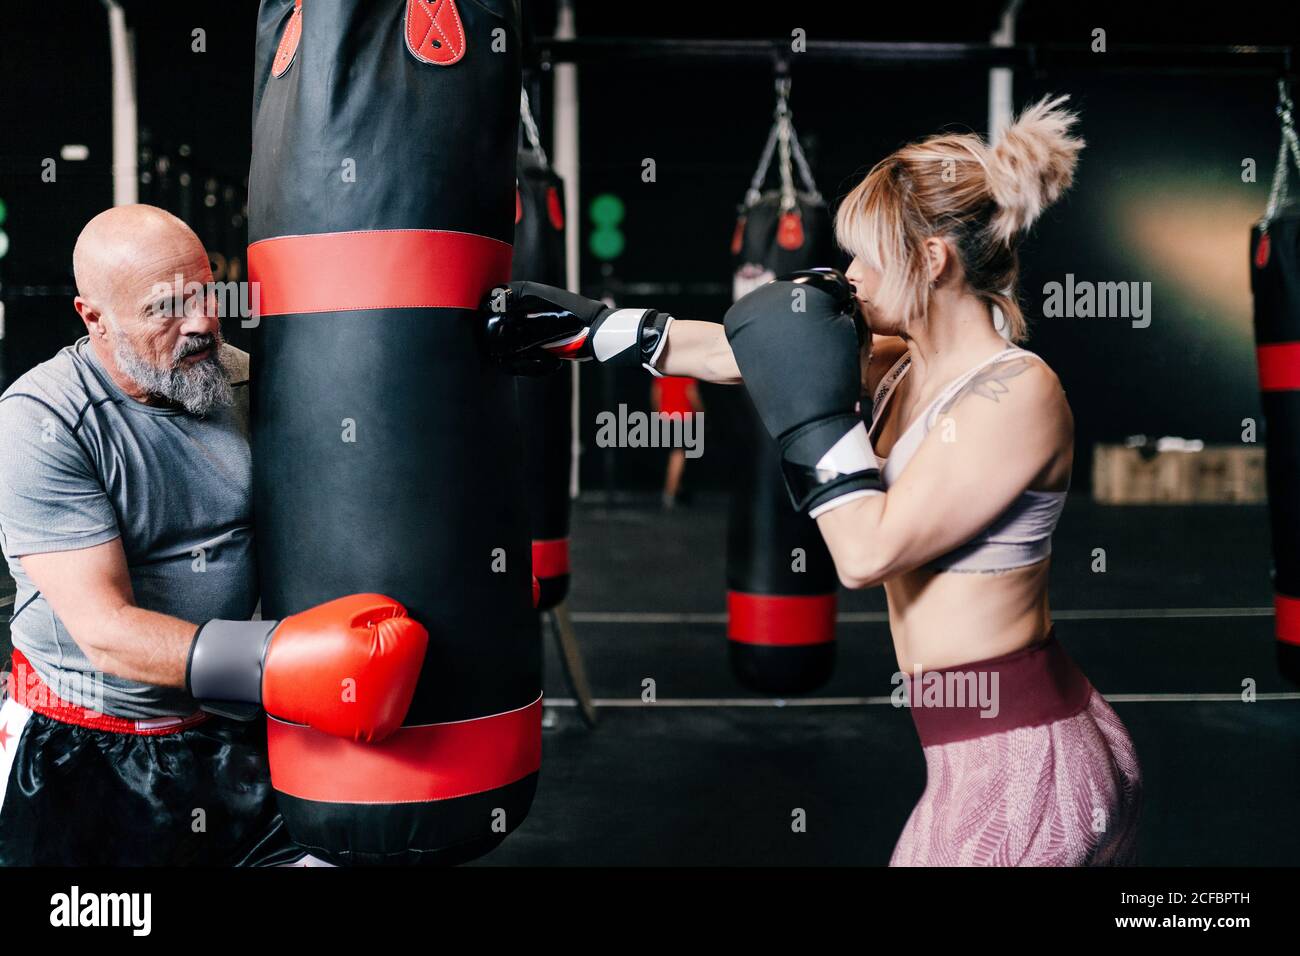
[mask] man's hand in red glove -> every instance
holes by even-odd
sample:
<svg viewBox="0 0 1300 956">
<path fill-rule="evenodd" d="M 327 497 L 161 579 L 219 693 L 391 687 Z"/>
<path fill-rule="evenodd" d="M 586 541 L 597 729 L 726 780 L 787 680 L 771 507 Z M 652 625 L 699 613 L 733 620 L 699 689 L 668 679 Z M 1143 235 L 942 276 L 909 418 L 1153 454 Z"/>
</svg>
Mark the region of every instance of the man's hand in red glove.
<svg viewBox="0 0 1300 956">
<path fill-rule="evenodd" d="M 401 604 L 381 594 L 356 594 L 328 602 L 280 621 L 210 621 L 199 628 L 191 647 L 187 669 L 187 688 L 206 710 L 225 715 L 247 717 L 249 704 L 262 706 L 268 714 L 355 741 L 378 742 L 400 726 L 412 699 L 429 640 L 425 627 L 409 617 Z"/>
</svg>

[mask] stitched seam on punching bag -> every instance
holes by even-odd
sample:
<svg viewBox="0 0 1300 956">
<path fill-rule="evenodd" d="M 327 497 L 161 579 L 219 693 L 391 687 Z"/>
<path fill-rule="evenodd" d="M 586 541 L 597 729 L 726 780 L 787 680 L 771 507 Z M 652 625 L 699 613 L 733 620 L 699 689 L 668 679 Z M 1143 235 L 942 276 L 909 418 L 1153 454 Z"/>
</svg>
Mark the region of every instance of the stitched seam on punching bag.
<svg viewBox="0 0 1300 956">
<path fill-rule="evenodd" d="M 398 729 L 406 729 L 449 726 L 460 724 L 464 724 L 493 719 L 523 712 L 535 707 L 544 699 L 544 694 L 540 693 L 537 697 L 525 704 L 506 710 L 494 713 L 474 716 L 452 720 L 418 724 L 404 725 Z M 290 727 L 304 727 L 309 726 L 294 723 L 268 714 L 268 719 Z"/>
<path fill-rule="evenodd" d="M 428 0 L 408 0 L 405 19 L 404 40 L 409 51 L 418 61 L 439 66 L 449 66 L 460 60 L 465 52 L 466 44 L 465 35 L 458 13 L 453 6 L 453 19 L 456 23 L 458 36 L 460 43 L 459 47 L 453 46 L 447 33 L 438 25 L 435 13 Z M 411 15 L 417 5 L 429 19 L 429 26 L 418 45 L 423 46 L 433 31 L 437 30 L 442 37 L 450 56 L 447 62 L 440 62 L 424 55 L 411 43 Z M 438 7 L 452 0 L 439 0 Z"/>
<path fill-rule="evenodd" d="M 421 38 L 418 48 L 422 50 L 424 46 L 428 43 L 430 36 L 436 28 L 431 16 L 429 26 L 425 33 Z"/>
<path fill-rule="evenodd" d="M 301 36 L 301 6 L 295 6 L 282 37 L 274 59 L 272 72 L 273 78 L 279 79 L 285 75 L 296 60 L 296 55 Z M 287 59 L 282 67 L 276 68 L 276 63 L 282 54 L 285 42 L 290 42 L 290 51 Z"/>
<path fill-rule="evenodd" d="M 330 236 L 367 235 L 387 233 L 432 233 L 469 236 L 513 248 L 513 243 L 476 233 L 459 230 L 403 228 L 389 228 L 387 229 L 370 229 L 294 234 L 268 237 L 249 244 L 249 248 L 271 242 Z"/>
<path fill-rule="evenodd" d="M 418 61 L 436 65 L 435 61 L 422 54 L 418 47 L 413 47 L 411 43 L 411 14 L 418 5 L 429 16 L 430 26 L 421 39 L 420 46 L 426 41 L 433 28 L 433 15 L 417 0 L 408 0 L 406 15 L 406 28 L 404 32 L 404 39 L 408 49 Z"/>
<path fill-rule="evenodd" d="M 411 17 L 413 9 L 415 5 L 414 0 L 408 0 L 404 20 L 403 40 L 406 46 L 411 55 L 421 62 L 428 62 L 411 43 Z"/>
<path fill-rule="evenodd" d="M 525 772 L 521 777 L 483 789 L 451 793 L 445 796 L 409 799 L 361 800 L 350 799 L 344 800 L 325 800 L 315 797 L 305 797 L 286 790 L 282 791 L 296 799 L 315 803 L 336 804 L 359 806 L 376 806 L 438 803 L 444 801 L 491 793 L 520 782 L 528 777 L 539 773 L 540 769 Z"/>
<path fill-rule="evenodd" d="M 459 58 L 465 47 L 465 39 L 458 12 L 453 9 L 453 18 L 457 25 L 460 43 L 458 47 L 454 46 L 446 32 L 437 24 L 436 13 L 431 13 L 431 21 L 433 26 L 440 33 L 451 52 L 453 58 Z M 438 0 L 438 8 L 442 7 L 449 2 L 454 2 L 454 0 Z"/>
<path fill-rule="evenodd" d="M 444 309 L 462 311 L 481 311 L 469 306 L 449 305 L 442 305 L 435 303 L 395 303 L 393 304 L 381 304 L 362 306 L 340 307 L 308 311 L 278 312 L 263 313 L 263 317 L 268 317 L 292 315 L 312 315 L 330 313 L 340 313 L 354 311 L 366 311 L 408 309 Z"/>
</svg>

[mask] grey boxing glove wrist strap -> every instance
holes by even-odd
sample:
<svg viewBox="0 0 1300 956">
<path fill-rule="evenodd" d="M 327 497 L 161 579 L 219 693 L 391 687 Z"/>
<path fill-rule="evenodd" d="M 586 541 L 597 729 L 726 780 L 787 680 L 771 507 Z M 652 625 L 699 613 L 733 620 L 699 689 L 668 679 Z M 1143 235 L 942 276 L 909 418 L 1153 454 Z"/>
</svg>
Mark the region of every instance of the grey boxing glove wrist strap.
<svg viewBox="0 0 1300 956">
<path fill-rule="evenodd" d="M 186 685 L 189 693 L 199 701 L 204 710 L 237 719 L 252 719 L 261 703 L 262 665 L 265 650 L 279 621 L 254 620 L 244 621 L 211 620 L 200 626 L 191 645 L 186 670 Z"/>
</svg>

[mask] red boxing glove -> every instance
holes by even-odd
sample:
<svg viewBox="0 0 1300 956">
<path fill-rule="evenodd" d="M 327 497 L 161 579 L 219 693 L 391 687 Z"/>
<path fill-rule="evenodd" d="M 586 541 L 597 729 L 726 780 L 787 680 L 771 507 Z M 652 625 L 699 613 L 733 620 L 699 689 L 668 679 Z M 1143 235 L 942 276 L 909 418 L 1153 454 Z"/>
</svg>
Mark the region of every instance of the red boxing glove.
<svg viewBox="0 0 1300 956">
<path fill-rule="evenodd" d="M 333 735 L 365 743 L 380 741 L 401 725 L 411 702 L 427 648 L 428 634 L 423 625 L 407 616 L 403 605 L 381 594 L 356 594 L 329 602 L 279 621 L 210 621 L 199 628 L 191 648 L 187 672 L 187 687 L 206 709 L 228 716 L 247 716 L 247 708 L 227 704 L 260 704 L 268 713 L 287 721 L 304 724 Z"/>
</svg>

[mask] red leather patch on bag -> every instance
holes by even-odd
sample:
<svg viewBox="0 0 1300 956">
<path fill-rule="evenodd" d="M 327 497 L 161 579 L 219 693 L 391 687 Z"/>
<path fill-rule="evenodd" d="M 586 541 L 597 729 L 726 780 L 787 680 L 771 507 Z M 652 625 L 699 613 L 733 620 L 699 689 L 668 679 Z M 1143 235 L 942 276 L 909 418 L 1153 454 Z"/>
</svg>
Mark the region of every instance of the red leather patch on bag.
<svg viewBox="0 0 1300 956">
<path fill-rule="evenodd" d="M 301 35 L 302 0 L 296 0 L 294 10 L 286 26 L 277 49 L 273 62 L 272 75 L 277 78 L 283 76 L 294 60 Z"/>
<path fill-rule="evenodd" d="M 1255 252 L 1254 263 L 1257 268 L 1263 268 L 1268 264 L 1271 244 L 1269 234 L 1265 232 L 1261 234 Z"/>
<path fill-rule="evenodd" d="M 781 214 L 778 227 L 777 240 L 780 247 L 788 251 L 793 251 L 802 247 L 804 243 L 804 233 L 801 218 L 798 212 L 790 211 Z"/>
<path fill-rule="evenodd" d="M 441 66 L 448 66 L 457 62 L 463 57 L 466 47 L 464 29 L 454 0 L 408 0 L 406 12 L 406 42 L 413 55 L 423 62 Z"/>
<path fill-rule="evenodd" d="M 560 202 L 558 191 L 555 187 L 548 187 L 547 192 L 547 202 L 548 216 L 551 224 L 556 231 L 561 231 L 564 227 L 564 213 L 563 208 Z"/>
<path fill-rule="evenodd" d="M 742 216 L 737 219 L 731 242 L 730 251 L 733 256 L 739 255 L 742 249 L 746 222 L 746 217 Z"/>
</svg>

